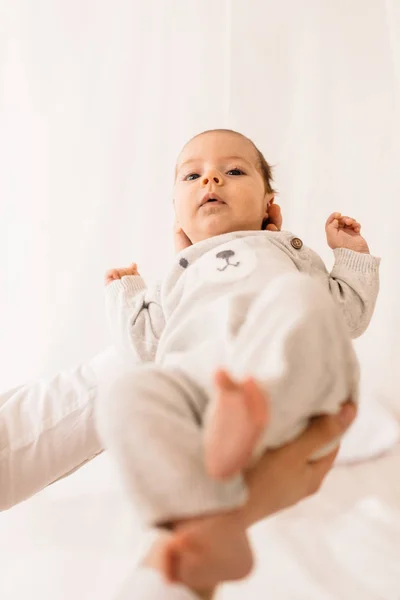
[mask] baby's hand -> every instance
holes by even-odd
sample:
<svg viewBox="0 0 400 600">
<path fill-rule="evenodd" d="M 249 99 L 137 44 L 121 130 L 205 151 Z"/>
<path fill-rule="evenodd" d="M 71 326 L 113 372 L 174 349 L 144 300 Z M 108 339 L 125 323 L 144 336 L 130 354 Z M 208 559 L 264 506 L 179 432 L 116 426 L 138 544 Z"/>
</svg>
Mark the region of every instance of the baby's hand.
<svg viewBox="0 0 400 600">
<path fill-rule="evenodd" d="M 326 223 L 325 229 L 328 244 L 332 249 L 341 248 L 345 248 L 362 253 L 369 253 L 369 248 L 367 243 L 360 233 L 361 229 L 361 225 L 354 219 L 346 216 L 342 216 L 341 213 L 336 212 L 336 213 L 331 214 Z"/>
<path fill-rule="evenodd" d="M 105 285 L 109 284 L 113 281 L 118 280 L 125 276 L 131 276 L 140 275 L 137 269 L 137 265 L 138 264 L 134 263 L 129 266 L 130 267 L 117 269 L 112 269 L 106 272 L 105 277 Z"/>
</svg>

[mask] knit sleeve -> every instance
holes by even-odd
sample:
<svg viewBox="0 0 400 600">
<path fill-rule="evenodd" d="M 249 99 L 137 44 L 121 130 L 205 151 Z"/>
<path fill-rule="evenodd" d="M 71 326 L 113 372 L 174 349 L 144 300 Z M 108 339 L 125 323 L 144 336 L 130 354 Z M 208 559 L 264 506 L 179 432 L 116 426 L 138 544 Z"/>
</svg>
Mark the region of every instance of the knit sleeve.
<svg viewBox="0 0 400 600">
<path fill-rule="evenodd" d="M 379 289 L 379 269 L 380 259 L 368 254 L 360 253 L 344 248 L 338 248 L 334 250 L 335 262 L 329 277 L 329 287 L 334 298 L 341 308 L 352 338 L 357 338 L 365 332 L 371 320 L 375 306 Z"/>
<path fill-rule="evenodd" d="M 113 341 L 118 351 L 122 352 L 124 356 L 137 363 L 154 361 L 159 339 L 165 324 L 161 302 L 159 285 L 152 291 L 148 290 L 141 276 L 127 276 L 113 282 L 106 287 L 106 312 Z"/>
</svg>

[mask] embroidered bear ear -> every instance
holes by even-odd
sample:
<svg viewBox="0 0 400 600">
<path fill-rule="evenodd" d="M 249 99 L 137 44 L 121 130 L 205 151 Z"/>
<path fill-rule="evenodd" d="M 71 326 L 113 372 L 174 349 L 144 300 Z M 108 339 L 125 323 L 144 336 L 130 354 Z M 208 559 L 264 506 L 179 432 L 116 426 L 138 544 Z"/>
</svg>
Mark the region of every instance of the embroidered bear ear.
<svg viewBox="0 0 400 600">
<path fill-rule="evenodd" d="M 186 269 L 189 265 L 189 263 L 187 259 L 185 258 L 181 258 L 179 261 L 179 265 L 184 269 Z"/>
</svg>

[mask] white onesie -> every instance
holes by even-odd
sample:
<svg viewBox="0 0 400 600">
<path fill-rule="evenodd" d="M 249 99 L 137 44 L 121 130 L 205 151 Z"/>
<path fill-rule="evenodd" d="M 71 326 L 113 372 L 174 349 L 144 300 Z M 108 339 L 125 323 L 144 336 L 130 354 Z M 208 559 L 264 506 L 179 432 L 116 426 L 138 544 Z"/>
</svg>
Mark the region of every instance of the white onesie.
<svg viewBox="0 0 400 600">
<path fill-rule="evenodd" d="M 284 444 L 297 436 L 305 428 L 310 417 L 319 413 L 335 413 L 349 396 L 357 400 L 358 367 L 350 338 L 358 336 L 366 329 L 373 313 L 379 286 L 378 273 L 379 259 L 344 249 L 335 250 L 335 266 L 329 275 L 320 257 L 289 232 L 252 231 L 226 234 L 208 239 L 182 251 L 161 286 L 149 294 L 141 277 L 125 277 L 109 285 L 106 290 L 107 311 L 116 347 L 127 357 L 147 363 L 133 373 L 118 380 L 99 404 L 98 423 L 104 443 L 116 460 L 135 507 L 145 523 L 155 525 L 190 516 L 236 508 L 245 502 L 247 492 L 241 475 L 224 482 L 212 481 L 204 470 L 202 443 L 202 426 L 212 399 L 212 377 L 218 367 L 226 367 L 234 376 L 253 375 L 270 394 L 271 419 L 257 452 Z"/>
</svg>

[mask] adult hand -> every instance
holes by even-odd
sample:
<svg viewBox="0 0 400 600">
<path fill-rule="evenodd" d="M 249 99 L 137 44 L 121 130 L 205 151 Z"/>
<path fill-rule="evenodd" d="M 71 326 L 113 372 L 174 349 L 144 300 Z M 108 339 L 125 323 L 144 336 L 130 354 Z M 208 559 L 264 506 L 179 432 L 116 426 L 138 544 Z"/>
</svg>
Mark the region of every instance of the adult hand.
<svg viewBox="0 0 400 600">
<path fill-rule="evenodd" d="M 280 206 L 276 204 L 272 201 L 269 207 L 268 212 L 268 223 L 265 229 L 272 231 L 280 231 L 282 226 L 282 217 L 281 210 Z"/>
<path fill-rule="evenodd" d="M 245 521 L 248 526 L 294 504 L 318 491 L 325 477 L 331 468 L 338 452 L 339 448 L 319 460 L 314 461 L 310 460 L 317 452 L 339 438 L 351 424 L 356 415 L 356 407 L 350 400 L 343 404 L 340 414 L 319 417 L 312 420 L 309 426 L 300 437 L 276 450 L 268 450 L 260 460 L 245 475 L 249 490 L 249 499 L 245 509 Z M 243 394 L 246 404 L 255 404 L 269 401 L 255 381 L 234 382 L 225 372 L 224 377 L 216 377 L 216 385 L 219 393 L 226 396 L 228 402 L 232 394 Z"/>
<path fill-rule="evenodd" d="M 338 449 L 321 459 L 313 462 L 309 459 L 319 450 L 338 438 L 349 426 L 356 416 L 356 406 L 350 401 L 344 403 L 341 412 L 335 416 L 327 416 L 315 418 L 303 434 L 296 440 L 276 450 L 267 451 L 257 464 L 245 474 L 249 490 L 249 499 L 243 510 L 244 521 L 247 527 L 279 511 L 296 503 L 317 491 L 332 465 L 337 454 Z M 234 382 L 224 371 L 224 376 L 217 376 L 215 381 L 218 392 L 224 396 L 228 403 L 232 394 L 243 394 L 245 401 L 257 404 L 261 401 L 269 402 L 255 381 Z M 164 550 L 165 536 L 169 537 L 173 533 L 163 533 L 153 544 L 143 561 L 142 565 L 163 573 L 165 569 L 165 554 Z M 208 590 L 198 597 L 207 600 L 213 598 L 214 590 Z"/>
<path fill-rule="evenodd" d="M 188 247 L 192 245 L 190 240 L 183 231 L 181 227 L 175 221 L 173 230 L 174 240 L 174 245 L 176 253 L 178 253 Z"/>
</svg>

